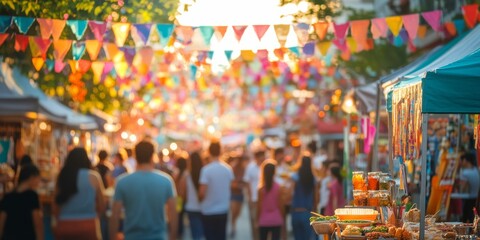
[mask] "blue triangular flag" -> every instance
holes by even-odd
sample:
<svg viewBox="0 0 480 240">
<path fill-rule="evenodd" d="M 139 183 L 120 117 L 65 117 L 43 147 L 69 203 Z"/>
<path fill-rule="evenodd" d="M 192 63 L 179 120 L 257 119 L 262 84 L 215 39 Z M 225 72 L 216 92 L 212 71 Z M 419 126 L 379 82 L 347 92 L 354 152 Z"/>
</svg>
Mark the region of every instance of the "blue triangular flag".
<svg viewBox="0 0 480 240">
<path fill-rule="evenodd" d="M 308 42 L 304 45 L 303 49 L 303 53 L 308 56 L 313 56 L 315 52 L 315 42 Z"/>
<path fill-rule="evenodd" d="M 208 59 L 213 59 L 213 57 L 214 51 L 208 51 Z"/>
<path fill-rule="evenodd" d="M 150 35 L 151 29 L 152 24 L 134 24 L 134 26 L 137 31 L 138 36 L 139 36 L 143 43 L 144 44 L 146 43 Z"/>
<path fill-rule="evenodd" d="M 300 56 L 300 52 L 298 48 L 299 47 L 291 47 L 288 49 L 298 57 Z"/>
<path fill-rule="evenodd" d="M 200 26 L 199 28 L 202 35 L 204 41 L 206 45 L 210 45 L 210 40 L 212 37 L 214 33 L 214 28 L 211 26 Z"/>
<path fill-rule="evenodd" d="M 225 54 L 228 60 L 229 60 L 230 62 L 231 58 L 233 51 L 231 50 L 225 50 Z"/>
<path fill-rule="evenodd" d="M 196 75 L 198 68 L 196 65 L 192 64 L 190 66 L 190 78 L 191 80 L 195 80 L 196 79 Z"/>
<path fill-rule="evenodd" d="M 67 20 L 67 24 L 75 35 L 77 40 L 81 39 L 85 33 L 86 29 L 88 25 L 88 21 L 86 20 Z"/>
<path fill-rule="evenodd" d="M 393 45 L 397 47 L 401 46 L 405 43 L 404 42 L 400 34 L 396 37 L 394 37 L 393 41 Z"/>
<path fill-rule="evenodd" d="M 453 20 L 455 27 L 457 31 L 457 35 L 458 34 L 462 33 L 465 29 L 465 21 L 462 19 L 455 19 L 457 20 Z"/>
<path fill-rule="evenodd" d="M 78 60 L 81 59 L 84 54 L 86 48 L 85 43 L 86 42 L 81 42 L 73 41 L 72 46 L 72 55 L 74 60 Z"/>
<path fill-rule="evenodd" d="M 25 34 L 26 34 L 31 26 L 35 20 L 35 18 L 27 17 L 14 17 L 14 21 L 18 28 L 20 33 Z"/>
<path fill-rule="evenodd" d="M 156 27 L 158 32 L 160 36 L 160 42 L 163 47 L 164 47 L 167 45 L 170 38 L 172 34 L 174 29 L 174 25 L 172 24 L 157 24 Z"/>
<path fill-rule="evenodd" d="M 45 63 L 47 67 L 48 72 L 49 71 L 52 71 L 54 67 L 55 63 L 56 62 L 52 59 L 46 59 Z"/>
<path fill-rule="evenodd" d="M 5 33 L 7 29 L 11 26 L 12 22 L 12 17 L 10 16 L 0 16 L 0 33 Z"/>
</svg>

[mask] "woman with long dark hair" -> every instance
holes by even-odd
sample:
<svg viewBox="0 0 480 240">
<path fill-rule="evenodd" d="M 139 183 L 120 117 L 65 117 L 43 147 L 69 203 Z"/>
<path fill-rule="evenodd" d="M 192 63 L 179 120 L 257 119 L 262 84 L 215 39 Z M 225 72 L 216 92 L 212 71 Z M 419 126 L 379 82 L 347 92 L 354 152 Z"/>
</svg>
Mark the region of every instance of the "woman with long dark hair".
<svg viewBox="0 0 480 240">
<path fill-rule="evenodd" d="M 316 236 L 309 224 L 310 211 L 316 211 L 316 207 L 318 203 L 318 186 L 314 177 L 311 165 L 312 165 L 310 156 L 304 155 L 299 163 L 298 170 L 295 174 L 292 175 L 292 182 L 293 193 L 291 209 L 291 218 L 294 237 L 297 240 L 306 240 L 315 239 Z"/>
<path fill-rule="evenodd" d="M 279 240 L 283 223 L 283 204 L 280 189 L 280 185 L 274 181 L 276 169 L 276 162 L 272 160 L 267 160 L 262 165 L 261 176 L 261 180 L 258 191 L 257 221 L 259 226 L 260 240 L 267 240 L 269 235 L 271 235 L 271 240 Z"/>
<path fill-rule="evenodd" d="M 101 239 L 100 229 L 98 220 L 98 216 L 105 211 L 104 188 L 101 178 L 97 172 L 92 169 L 92 165 L 84 148 L 74 148 L 68 155 L 58 177 L 54 202 L 54 211 L 57 222 L 55 232 L 57 240 L 67 239 L 71 240 L 78 239 Z"/>
<path fill-rule="evenodd" d="M 183 234 L 184 224 L 184 207 L 186 195 L 186 188 L 185 184 L 181 184 L 182 181 L 184 181 L 186 173 L 187 167 L 187 162 L 188 154 L 185 153 L 180 156 L 176 161 L 175 165 L 176 171 L 174 175 L 174 181 L 176 188 L 178 196 L 177 197 L 177 201 L 178 223 L 178 235 L 180 238 Z"/>
<path fill-rule="evenodd" d="M 190 156 L 190 160 L 188 165 L 188 169 L 184 176 L 183 180 L 179 184 L 184 186 L 183 189 L 186 189 L 185 194 L 186 203 L 185 204 L 185 211 L 188 216 L 190 224 L 191 235 L 193 240 L 199 240 L 204 238 L 201 216 L 200 206 L 200 202 L 198 196 L 198 192 L 200 184 L 199 182 L 200 172 L 203 166 L 203 162 L 201 156 L 198 152 L 193 152 Z"/>
<path fill-rule="evenodd" d="M 329 170 L 328 174 L 331 178 L 330 182 L 326 184 L 329 191 L 329 200 L 325 208 L 325 215 L 326 215 L 330 216 L 335 214 L 335 209 L 342 207 L 345 205 L 342 183 L 343 180 L 341 174 L 341 168 L 338 166 L 332 166 Z"/>
</svg>

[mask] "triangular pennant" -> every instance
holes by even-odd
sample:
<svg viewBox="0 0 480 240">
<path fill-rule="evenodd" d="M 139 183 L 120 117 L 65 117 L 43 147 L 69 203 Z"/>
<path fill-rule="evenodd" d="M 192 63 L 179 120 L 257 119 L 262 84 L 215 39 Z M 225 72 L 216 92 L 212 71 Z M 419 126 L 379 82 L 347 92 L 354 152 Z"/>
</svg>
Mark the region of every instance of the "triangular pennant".
<svg viewBox="0 0 480 240">
<path fill-rule="evenodd" d="M 199 29 L 203 38 L 205 44 L 208 46 L 210 45 L 210 41 L 215 31 L 213 27 L 211 26 L 200 26 Z"/>
<path fill-rule="evenodd" d="M 348 47 L 345 39 L 334 39 L 332 42 L 339 50 L 343 52 L 348 50 Z"/>
<path fill-rule="evenodd" d="M 66 65 L 67 64 L 60 60 L 55 60 L 55 63 L 54 70 L 56 73 L 60 73 L 64 68 Z"/>
<path fill-rule="evenodd" d="M 55 61 L 51 59 L 46 59 L 45 63 L 47 67 L 48 72 L 49 71 L 52 71 L 54 67 L 55 63 Z"/>
<path fill-rule="evenodd" d="M 462 33 L 465 29 L 465 21 L 462 19 L 455 19 L 457 20 L 453 20 L 453 22 L 455 25 L 456 31 L 458 34 Z"/>
<path fill-rule="evenodd" d="M 105 62 L 103 70 L 103 74 L 102 75 L 108 74 L 113 70 L 114 66 L 113 62 Z"/>
<path fill-rule="evenodd" d="M 113 43 L 104 43 L 103 46 L 104 50 L 106 54 L 106 58 L 111 61 L 117 61 L 121 60 L 122 56 L 119 49 L 117 45 Z"/>
<path fill-rule="evenodd" d="M 33 59 L 32 57 L 32 62 L 36 71 L 40 71 L 43 66 L 45 62 L 45 59 L 41 57 L 34 57 Z"/>
<path fill-rule="evenodd" d="M 65 40 L 59 39 L 61 40 L 54 40 L 53 44 L 54 46 L 54 59 L 58 61 L 63 61 L 63 60 L 67 53 L 70 49 L 72 45 L 72 40 Z"/>
<path fill-rule="evenodd" d="M 6 33 L 0 33 L 0 46 L 2 46 L 5 41 L 10 35 Z"/>
<path fill-rule="evenodd" d="M 309 39 L 309 33 L 310 25 L 305 23 L 299 23 L 295 25 L 294 30 L 297 36 L 298 41 L 300 45 L 300 46 L 304 46 L 307 42 Z"/>
<path fill-rule="evenodd" d="M 335 36 L 338 39 L 345 39 L 349 26 L 349 22 L 345 22 L 347 23 L 339 24 L 333 23 L 334 30 Z"/>
<path fill-rule="evenodd" d="M 98 61 L 94 61 L 93 63 L 92 61 L 91 68 L 94 75 L 94 80 L 96 80 L 96 82 L 100 82 L 101 77 L 103 73 L 104 65 L 105 67 L 105 62 Z"/>
<path fill-rule="evenodd" d="M 44 39 L 40 37 L 29 37 L 29 45 L 31 50 L 32 56 L 33 57 L 41 57 L 46 58 L 46 54 L 51 44 L 51 40 L 49 39 Z"/>
<path fill-rule="evenodd" d="M 233 51 L 229 50 L 226 50 L 224 51 L 226 56 L 229 61 L 231 60 L 232 55 Z"/>
<path fill-rule="evenodd" d="M 208 59 L 213 59 L 213 57 L 214 51 L 209 51 L 207 52 L 208 56 Z"/>
<path fill-rule="evenodd" d="M 351 52 L 347 50 L 348 51 L 343 51 L 340 56 L 341 56 L 341 58 L 345 61 L 349 61 L 351 58 Z"/>
<path fill-rule="evenodd" d="M 67 20 L 67 24 L 75 35 L 77 40 L 80 40 L 83 36 L 84 35 L 87 28 L 88 22 L 87 20 Z"/>
<path fill-rule="evenodd" d="M 414 40 L 416 37 L 418 32 L 419 22 L 419 14 L 411 14 L 407 15 L 403 15 L 402 18 L 405 30 L 406 30 L 410 39 L 410 40 Z"/>
<path fill-rule="evenodd" d="M 401 16 L 393 16 L 385 18 L 385 20 L 390 30 L 394 36 L 398 36 L 402 27 L 403 23 L 402 18 Z"/>
<path fill-rule="evenodd" d="M 374 18 L 376 19 L 372 19 L 371 32 L 374 39 L 377 39 L 381 37 L 386 39 L 387 35 L 388 26 L 385 20 L 385 18 Z"/>
<path fill-rule="evenodd" d="M 350 37 L 346 39 L 346 43 L 349 50 L 349 52 L 355 52 L 353 53 L 360 51 L 360 50 L 363 46 L 362 44 L 358 44 L 358 46 L 356 40 L 353 38 Z"/>
<path fill-rule="evenodd" d="M 27 17 L 21 17 L 15 16 L 17 17 L 13 17 L 14 21 L 17 26 L 20 33 L 25 34 L 26 34 L 35 20 L 35 18 Z"/>
<path fill-rule="evenodd" d="M 88 23 L 90 30 L 94 35 L 95 39 L 99 41 L 103 41 L 104 35 L 106 31 L 107 27 L 107 23 L 106 22 L 96 21 L 88 21 Z"/>
<path fill-rule="evenodd" d="M 423 39 L 426 35 L 427 30 L 427 26 L 425 25 L 420 25 L 418 29 L 418 33 L 417 34 L 418 38 Z"/>
<path fill-rule="evenodd" d="M 54 40 L 58 40 L 60 37 L 62 33 L 65 26 L 66 22 L 65 20 L 55 19 L 53 19 L 52 22 L 52 36 Z"/>
<path fill-rule="evenodd" d="M 185 45 L 187 45 L 191 43 L 194 31 L 194 28 L 190 26 L 176 26 L 175 28 L 175 32 L 178 40 L 184 44 Z"/>
<path fill-rule="evenodd" d="M 277 58 L 281 60 L 284 59 L 285 52 L 284 49 L 280 48 L 276 49 L 274 49 L 274 53 Z"/>
<path fill-rule="evenodd" d="M 40 29 L 41 37 L 44 39 L 49 39 L 52 33 L 53 26 L 53 22 L 52 19 L 37 18 L 37 21 L 39 25 Z"/>
<path fill-rule="evenodd" d="M 450 36 L 455 36 L 457 34 L 455 24 L 452 22 L 446 22 L 444 25 L 446 30 Z"/>
<path fill-rule="evenodd" d="M 128 68 L 128 63 L 121 61 L 114 63 L 114 65 L 115 71 L 120 78 L 122 78 L 126 77 L 127 72 Z"/>
<path fill-rule="evenodd" d="M 261 41 L 267 30 L 269 29 L 270 25 L 253 25 L 254 30 L 259 40 Z"/>
<path fill-rule="evenodd" d="M 70 67 L 71 73 L 76 73 L 77 71 L 77 61 L 73 60 L 68 60 L 68 64 Z"/>
<path fill-rule="evenodd" d="M 422 16 L 426 21 L 432 28 L 434 30 L 438 32 L 439 31 L 441 31 L 441 23 L 442 11 L 440 10 L 436 10 L 434 11 L 424 12 L 423 11 Z"/>
<path fill-rule="evenodd" d="M 216 26 L 214 27 L 215 31 L 218 41 L 221 41 L 223 38 L 228 28 L 228 26 Z"/>
<path fill-rule="evenodd" d="M 136 48 L 130 47 L 123 47 L 119 49 L 124 53 L 124 55 L 125 59 L 128 64 L 131 65 L 135 56 L 136 52 Z"/>
<path fill-rule="evenodd" d="M 359 46 L 363 46 L 365 43 L 367 39 L 368 28 L 370 24 L 370 20 L 356 20 L 350 22 L 351 35 L 355 40 L 358 44 Z M 356 48 L 355 51 L 357 51 Z"/>
<path fill-rule="evenodd" d="M 266 59 L 264 60 L 268 61 L 268 50 L 264 49 L 260 49 L 257 51 L 257 55 L 258 59 L 262 60 Z"/>
<path fill-rule="evenodd" d="M 393 38 L 393 45 L 397 47 L 399 47 L 403 45 L 404 43 L 404 42 L 401 36 L 399 35 Z"/>
<path fill-rule="evenodd" d="M 478 18 L 477 20 L 478 10 L 478 4 L 471 4 L 463 6 L 462 5 L 462 10 L 464 17 L 465 22 L 468 28 L 472 28 L 476 25 Z"/>
<path fill-rule="evenodd" d="M 328 50 L 329 50 L 332 43 L 331 41 L 326 41 L 322 42 L 319 42 L 317 45 L 318 49 L 319 49 L 321 54 L 323 55 L 321 56 L 326 56 L 328 52 Z"/>
<path fill-rule="evenodd" d="M 295 46 L 296 47 L 290 47 L 289 50 L 298 57 L 300 56 L 300 52 L 299 48 Z"/>
<path fill-rule="evenodd" d="M 196 76 L 198 68 L 195 64 L 191 64 L 190 67 L 190 78 L 191 80 L 195 80 L 196 78 Z"/>
<path fill-rule="evenodd" d="M 82 59 L 80 59 L 77 63 L 77 67 L 79 72 L 84 73 L 85 73 L 89 70 L 90 70 L 92 62 L 88 60 Z"/>
<path fill-rule="evenodd" d="M 232 26 L 233 30 L 234 30 L 235 36 L 238 42 L 239 41 L 240 41 L 247 27 L 246 25 L 241 25 L 243 26 Z"/>
<path fill-rule="evenodd" d="M 151 29 L 152 24 L 134 24 L 132 28 L 131 29 L 132 33 L 132 37 L 135 41 L 137 43 L 138 41 L 141 45 L 145 45 L 148 40 L 150 35 Z"/>
<path fill-rule="evenodd" d="M 286 43 L 287 37 L 290 31 L 290 25 L 285 24 L 282 24 L 278 25 L 274 25 L 274 27 L 276 35 L 281 47 L 284 47 L 285 43 Z"/>
<path fill-rule="evenodd" d="M 112 26 L 112 30 L 114 34 L 116 44 L 121 47 L 123 46 L 129 34 L 130 30 L 130 23 L 123 23 L 119 22 L 117 23 L 113 23 Z"/>
<path fill-rule="evenodd" d="M 241 50 L 241 56 L 243 60 L 249 62 L 254 60 L 256 55 L 252 50 Z"/>
<path fill-rule="evenodd" d="M 86 46 L 85 47 L 85 42 L 81 42 L 73 41 L 72 44 L 72 54 L 73 60 L 77 60 L 81 59 L 85 52 Z"/>
<path fill-rule="evenodd" d="M 327 22 L 325 22 L 321 21 L 323 22 L 318 22 L 313 25 L 315 30 L 315 32 L 320 40 L 323 40 L 326 36 L 328 31 L 329 23 Z"/>
<path fill-rule="evenodd" d="M 172 35 L 174 29 L 174 25 L 170 24 L 158 24 L 156 26 L 157 32 L 158 32 L 160 37 L 160 41 L 162 48 L 166 47 Z"/>
<path fill-rule="evenodd" d="M 10 26 L 11 26 L 12 22 L 12 17 L 10 16 L 0 16 L 0 33 L 5 33 Z"/>
<path fill-rule="evenodd" d="M 85 43 L 87 52 L 88 52 L 90 59 L 90 60 L 94 61 L 96 60 L 101 49 L 103 45 L 103 44 L 101 41 L 97 40 L 86 40 Z"/>
<path fill-rule="evenodd" d="M 303 50 L 303 54 L 307 55 L 308 56 L 313 56 L 315 52 L 315 42 L 311 41 L 312 42 L 308 42 L 304 45 Z"/>
<path fill-rule="evenodd" d="M 405 29 L 401 29 L 400 33 L 399 34 L 399 35 L 403 41 L 404 43 L 408 43 L 410 41 L 409 36 L 406 30 Z"/>
<path fill-rule="evenodd" d="M 29 37 L 25 35 L 17 34 L 15 34 L 15 41 L 14 48 L 18 53 L 19 51 L 23 52 L 25 51 L 28 45 L 29 41 Z"/>
</svg>

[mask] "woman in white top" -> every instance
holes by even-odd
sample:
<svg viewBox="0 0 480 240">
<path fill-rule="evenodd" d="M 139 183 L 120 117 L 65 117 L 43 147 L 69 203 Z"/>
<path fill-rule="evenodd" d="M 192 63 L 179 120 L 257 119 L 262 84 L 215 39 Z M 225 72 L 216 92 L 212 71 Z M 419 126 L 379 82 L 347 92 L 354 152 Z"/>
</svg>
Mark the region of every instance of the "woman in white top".
<svg viewBox="0 0 480 240">
<path fill-rule="evenodd" d="M 185 193 L 179 192 L 178 194 L 185 197 L 186 201 L 185 206 L 185 211 L 187 214 L 189 219 L 192 238 L 194 240 L 200 240 L 204 238 L 201 216 L 200 203 L 198 196 L 199 182 L 200 172 L 203 166 L 202 158 L 198 152 L 193 152 L 190 156 L 189 167 L 188 172 L 183 176 L 185 176 L 180 183 L 183 187 L 178 188 L 187 190 Z"/>
</svg>

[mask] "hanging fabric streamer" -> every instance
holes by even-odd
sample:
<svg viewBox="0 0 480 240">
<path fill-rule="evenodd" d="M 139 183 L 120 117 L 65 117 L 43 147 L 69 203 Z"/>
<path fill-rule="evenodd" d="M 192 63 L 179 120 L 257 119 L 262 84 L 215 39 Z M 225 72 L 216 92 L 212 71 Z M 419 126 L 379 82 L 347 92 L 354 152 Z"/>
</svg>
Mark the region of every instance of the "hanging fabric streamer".
<svg viewBox="0 0 480 240">
<path fill-rule="evenodd" d="M 453 20 L 453 22 L 455 26 L 456 32 L 459 34 L 463 33 L 463 32 L 465 29 L 465 23 L 463 19 L 455 19 L 457 20 Z"/>
<path fill-rule="evenodd" d="M 329 24 L 330 23 L 321 21 L 322 22 L 318 22 L 313 25 L 316 33 L 320 40 L 322 40 L 326 37 L 328 30 Z"/>
<path fill-rule="evenodd" d="M 0 16 L 0 33 L 5 33 L 11 25 L 12 23 L 12 17 L 10 16 Z"/>
<path fill-rule="evenodd" d="M 46 54 L 51 44 L 51 40 L 49 39 L 44 39 L 40 37 L 29 37 L 29 45 L 31 50 L 32 56 L 33 57 L 41 57 L 46 58 Z"/>
<path fill-rule="evenodd" d="M 303 49 L 303 53 L 307 56 L 313 56 L 315 52 L 315 42 L 311 41 L 312 42 L 308 42 L 304 45 Z"/>
<path fill-rule="evenodd" d="M 51 34 L 54 40 L 59 40 L 60 37 L 66 24 L 66 20 L 54 19 L 52 21 L 52 34 Z"/>
<path fill-rule="evenodd" d="M 317 45 L 318 49 L 319 49 L 321 54 L 323 55 L 321 56 L 326 56 L 328 52 L 328 50 L 329 50 L 332 43 L 331 41 L 326 41 L 322 42 L 319 42 Z"/>
<path fill-rule="evenodd" d="M 370 30 L 374 39 L 376 39 L 381 38 L 379 37 L 386 38 L 387 36 L 388 26 L 386 22 L 385 18 L 376 18 L 371 20 L 372 24 L 371 23 L 371 28 Z"/>
<path fill-rule="evenodd" d="M 20 17 L 16 16 L 15 18 L 14 16 L 14 21 L 17 26 L 20 33 L 25 34 L 26 34 L 35 20 L 35 18 L 27 17 Z"/>
<path fill-rule="evenodd" d="M 295 25 L 294 30 L 297 36 L 298 41 L 300 46 L 304 46 L 307 42 L 309 39 L 309 33 L 310 25 L 306 23 L 299 23 Z"/>
<path fill-rule="evenodd" d="M 0 46 L 2 46 L 5 41 L 10 35 L 6 33 L 0 33 Z"/>
<path fill-rule="evenodd" d="M 175 29 L 175 34 L 176 32 L 177 39 L 185 45 L 191 44 L 194 31 L 194 28 L 190 26 L 177 26 Z"/>
<path fill-rule="evenodd" d="M 55 61 L 51 59 L 46 59 L 45 64 L 47 67 L 47 69 L 48 71 L 52 71 L 54 67 L 55 63 Z"/>
<path fill-rule="evenodd" d="M 69 26 L 76 37 L 77 40 L 80 40 L 84 35 L 86 31 L 88 23 L 86 20 L 67 20 L 67 25 Z"/>
<path fill-rule="evenodd" d="M 345 22 L 347 23 L 339 24 L 335 23 L 333 24 L 334 28 L 335 37 L 338 39 L 345 39 L 349 26 L 350 25 L 349 22 Z"/>
<path fill-rule="evenodd" d="M 231 60 L 232 55 L 233 51 L 231 50 L 226 50 L 224 51 L 226 56 L 229 61 Z"/>
<path fill-rule="evenodd" d="M 468 5 L 462 6 L 463 16 L 464 14 L 464 19 L 466 24 L 470 29 L 474 27 L 476 24 L 478 20 L 477 18 L 478 12 L 478 4 L 472 4 Z"/>
<path fill-rule="evenodd" d="M 92 61 L 91 68 L 94 75 L 94 80 L 98 83 L 100 82 L 103 71 L 105 64 L 105 62 L 101 61 L 94 61 L 93 63 Z"/>
<path fill-rule="evenodd" d="M 136 52 L 136 48 L 132 47 L 121 47 L 123 48 L 119 48 L 124 54 L 125 61 L 130 65 L 132 64 L 133 59 L 135 56 Z"/>
<path fill-rule="evenodd" d="M 67 64 L 62 61 L 58 60 L 55 60 L 55 63 L 54 70 L 56 73 L 60 73 L 64 68 Z"/>
<path fill-rule="evenodd" d="M 290 31 L 290 25 L 285 24 L 282 24 L 278 25 L 274 25 L 274 27 L 276 35 L 281 47 L 284 47 L 289 33 Z"/>
</svg>

